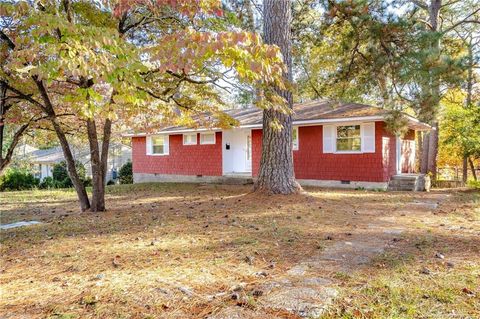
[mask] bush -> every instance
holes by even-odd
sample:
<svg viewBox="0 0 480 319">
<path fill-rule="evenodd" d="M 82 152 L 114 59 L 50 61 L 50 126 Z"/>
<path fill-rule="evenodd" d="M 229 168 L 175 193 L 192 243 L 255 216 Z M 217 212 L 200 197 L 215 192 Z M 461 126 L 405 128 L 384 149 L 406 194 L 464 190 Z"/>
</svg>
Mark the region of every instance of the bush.
<svg viewBox="0 0 480 319">
<path fill-rule="evenodd" d="M 47 189 L 54 188 L 56 187 L 54 179 L 51 177 L 49 176 L 45 178 L 40 182 L 39 187 L 41 189 Z"/>
<path fill-rule="evenodd" d="M 12 168 L 8 168 L 2 176 L 0 176 L 0 191 L 4 191 L 7 190 L 11 191 L 16 190 L 26 190 L 34 188 L 39 185 L 39 179 L 35 178 L 33 174 L 26 169 Z"/>
<path fill-rule="evenodd" d="M 475 189 L 480 190 L 480 180 L 474 181 L 475 180 L 470 180 L 468 183 L 468 187 Z"/>
<path fill-rule="evenodd" d="M 133 163 L 129 161 L 126 163 L 120 168 L 119 173 L 119 178 L 120 184 L 132 184 L 133 182 L 132 164 Z"/>
<path fill-rule="evenodd" d="M 109 180 L 107 183 L 107 185 L 115 185 L 115 182 L 113 180 Z"/>
<path fill-rule="evenodd" d="M 68 175 L 67 166 L 65 160 L 53 166 L 52 174 L 54 182 L 56 188 L 68 188 L 73 187 L 73 183 Z M 91 185 L 91 179 L 86 178 L 86 170 L 84 164 L 78 161 L 75 161 L 75 167 L 80 179 L 86 187 L 87 186 Z"/>
</svg>

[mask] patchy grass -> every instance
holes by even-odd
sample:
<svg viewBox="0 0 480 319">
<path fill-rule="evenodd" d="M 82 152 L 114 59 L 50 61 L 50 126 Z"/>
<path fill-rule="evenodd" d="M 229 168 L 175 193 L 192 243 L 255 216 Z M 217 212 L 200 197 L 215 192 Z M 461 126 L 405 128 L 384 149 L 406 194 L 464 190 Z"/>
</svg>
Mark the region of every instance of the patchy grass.
<svg viewBox="0 0 480 319">
<path fill-rule="evenodd" d="M 73 190 L 57 190 L 1 193 L 1 224 L 25 220 L 39 220 L 45 224 L 2 231 L 0 277 L 2 296 L 0 303 L 1 312 L 12 317 L 55 318 L 205 318 L 223 308 L 237 304 L 230 297 L 231 288 L 239 284 L 246 285 L 247 301 L 243 306 L 253 310 L 264 307 L 253 291 L 264 283 L 283 277 L 286 271 L 303 260 L 340 241 L 346 241 L 353 232 L 371 230 L 365 235 L 376 236 L 377 226 L 406 229 L 385 252 L 357 271 L 347 273 L 326 267 L 317 276 L 331 278 L 341 293 L 324 318 L 473 318 L 479 316 L 480 240 L 480 198 L 478 192 L 464 191 L 421 193 L 396 193 L 310 189 L 308 194 L 291 196 L 267 196 L 251 194 L 249 187 L 181 184 L 141 184 L 108 187 L 107 202 L 109 210 L 103 213 L 79 213 Z M 426 202 L 442 202 L 438 208 L 431 210 L 422 205 Z M 273 317 L 294 318 L 291 314 L 267 312 Z M 441 252 L 446 258 L 435 258 L 436 252 Z M 421 273 L 426 267 L 428 274 Z"/>
<path fill-rule="evenodd" d="M 431 214 L 417 214 L 403 217 L 402 224 L 415 226 L 416 228 L 398 238 L 399 246 L 389 250 L 375 258 L 368 267 L 350 277 L 342 278 L 342 295 L 323 318 L 480 318 L 480 193 L 470 192 L 458 192 Z"/>
</svg>

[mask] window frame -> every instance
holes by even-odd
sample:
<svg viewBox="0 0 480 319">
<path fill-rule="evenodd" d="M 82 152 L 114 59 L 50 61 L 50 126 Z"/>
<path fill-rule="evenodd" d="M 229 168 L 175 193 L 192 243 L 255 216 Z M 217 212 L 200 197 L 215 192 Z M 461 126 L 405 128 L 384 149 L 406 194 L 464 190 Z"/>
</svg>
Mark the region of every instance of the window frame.
<svg viewBox="0 0 480 319">
<path fill-rule="evenodd" d="M 215 145 L 216 143 L 216 132 L 202 132 L 204 133 L 200 133 L 200 145 Z M 203 136 L 205 136 L 206 135 L 213 135 L 213 142 L 207 142 L 203 141 Z"/>
<path fill-rule="evenodd" d="M 298 151 L 299 149 L 299 128 L 298 126 L 294 126 L 292 130 L 292 150 L 294 151 Z M 296 139 L 297 143 L 296 144 L 294 143 L 293 134 L 294 131 L 296 131 Z"/>
<path fill-rule="evenodd" d="M 182 144 L 185 146 L 197 145 L 198 144 L 198 140 L 197 133 L 184 133 L 182 136 Z M 187 137 L 188 136 L 194 136 L 194 142 L 186 143 L 185 142 L 185 137 Z"/>
<path fill-rule="evenodd" d="M 153 156 L 165 156 L 169 155 L 169 135 L 151 135 L 153 136 L 149 136 L 150 140 L 149 145 L 148 155 Z M 156 146 L 154 143 L 154 139 L 158 137 L 162 137 L 163 139 L 163 153 L 155 153 L 154 150 L 154 146 Z"/>
<path fill-rule="evenodd" d="M 363 125 L 360 123 L 353 123 L 351 124 L 342 124 L 334 125 L 335 129 L 334 143 L 335 147 L 335 152 L 333 153 L 344 154 L 359 154 L 363 153 L 363 149 L 362 146 L 363 142 L 362 133 L 363 129 L 362 128 Z M 358 137 L 346 138 L 340 138 L 343 139 L 353 139 L 358 138 L 360 141 L 360 149 L 358 150 L 338 150 L 338 146 L 337 143 L 339 138 L 338 135 L 338 128 L 341 127 L 347 127 L 349 126 L 359 126 L 359 135 Z"/>
</svg>

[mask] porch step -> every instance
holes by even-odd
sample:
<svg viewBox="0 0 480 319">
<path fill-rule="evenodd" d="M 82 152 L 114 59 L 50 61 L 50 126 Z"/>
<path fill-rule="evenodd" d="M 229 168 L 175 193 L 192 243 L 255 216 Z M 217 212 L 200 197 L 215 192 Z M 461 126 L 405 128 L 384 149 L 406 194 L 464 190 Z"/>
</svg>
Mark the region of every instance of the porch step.
<svg viewBox="0 0 480 319">
<path fill-rule="evenodd" d="M 429 190 L 430 186 L 430 181 L 429 177 L 423 174 L 401 174 L 392 176 L 389 182 L 388 187 L 388 191 L 420 191 Z"/>
</svg>

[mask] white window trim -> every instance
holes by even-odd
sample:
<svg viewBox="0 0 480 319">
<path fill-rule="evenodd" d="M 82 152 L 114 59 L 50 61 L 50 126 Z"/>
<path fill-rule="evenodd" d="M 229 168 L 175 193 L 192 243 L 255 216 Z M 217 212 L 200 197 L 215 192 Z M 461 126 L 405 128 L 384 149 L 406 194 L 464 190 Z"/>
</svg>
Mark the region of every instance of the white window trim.
<svg viewBox="0 0 480 319">
<path fill-rule="evenodd" d="M 169 135 L 150 135 L 152 136 L 147 136 L 147 155 L 152 156 L 168 156 L 169 154 Z M 163 136 L 164 138 L 164 153 L 160 154 L 161 153 L 153 153 L 153 138 L 158 136 Z"/>
<path fill-rule="evenodd" d="M 297 126 L 292 128 L 294 129 L 292 130 L 296 131 L 297 141 L 296 145 L 294 144 L 293 144 L 293 133 L 292 136 L 292 143 L 293 145 L 292 146 L 293 151 L 298 151 L 299 149 L 299 127 Z"/>
<path fill-rule="evenodd" d="M 335 135 L 334 138 L 334 147 L 335 151 L 332 153 L 339 154 L 362 154 L 366 152 L 363 152 L 362 143 L 363 143 L 362 138 L 363 123 L 349 123 L 347 124 L 341 124 L 333 125 L 335 129 L 334 130 Z M 359 135 L 360 141 L 360 150 L 356 151 L 357 150 L 347 151 L 338 151 L 337 148 L 338 131 L 338 127 L 347 126 L 358 126 L 356 125 L 360 125 L 360 137 Z"/>
<path fill-rule="evenodd" d="M 206 132 L 204 133 L 200 133 L 200 144 L 203 145 L 212 145 L 216 144 L 216 132 Z M 207 135 L 212 135 L 213 133 L 213 142 L 206 142 L 202 141 L 202 136 Z"/>
<path fill-rule="evenodd" d="M 197 133 L 184 133 L 182 136 L 182 142 L 184 146 L 191 145 L 197 145 Z M 189 143 L 185 143 L 185 136 L 192 136 L 196 137 L 194 138 L 194 142 Z"/>
</svg>

